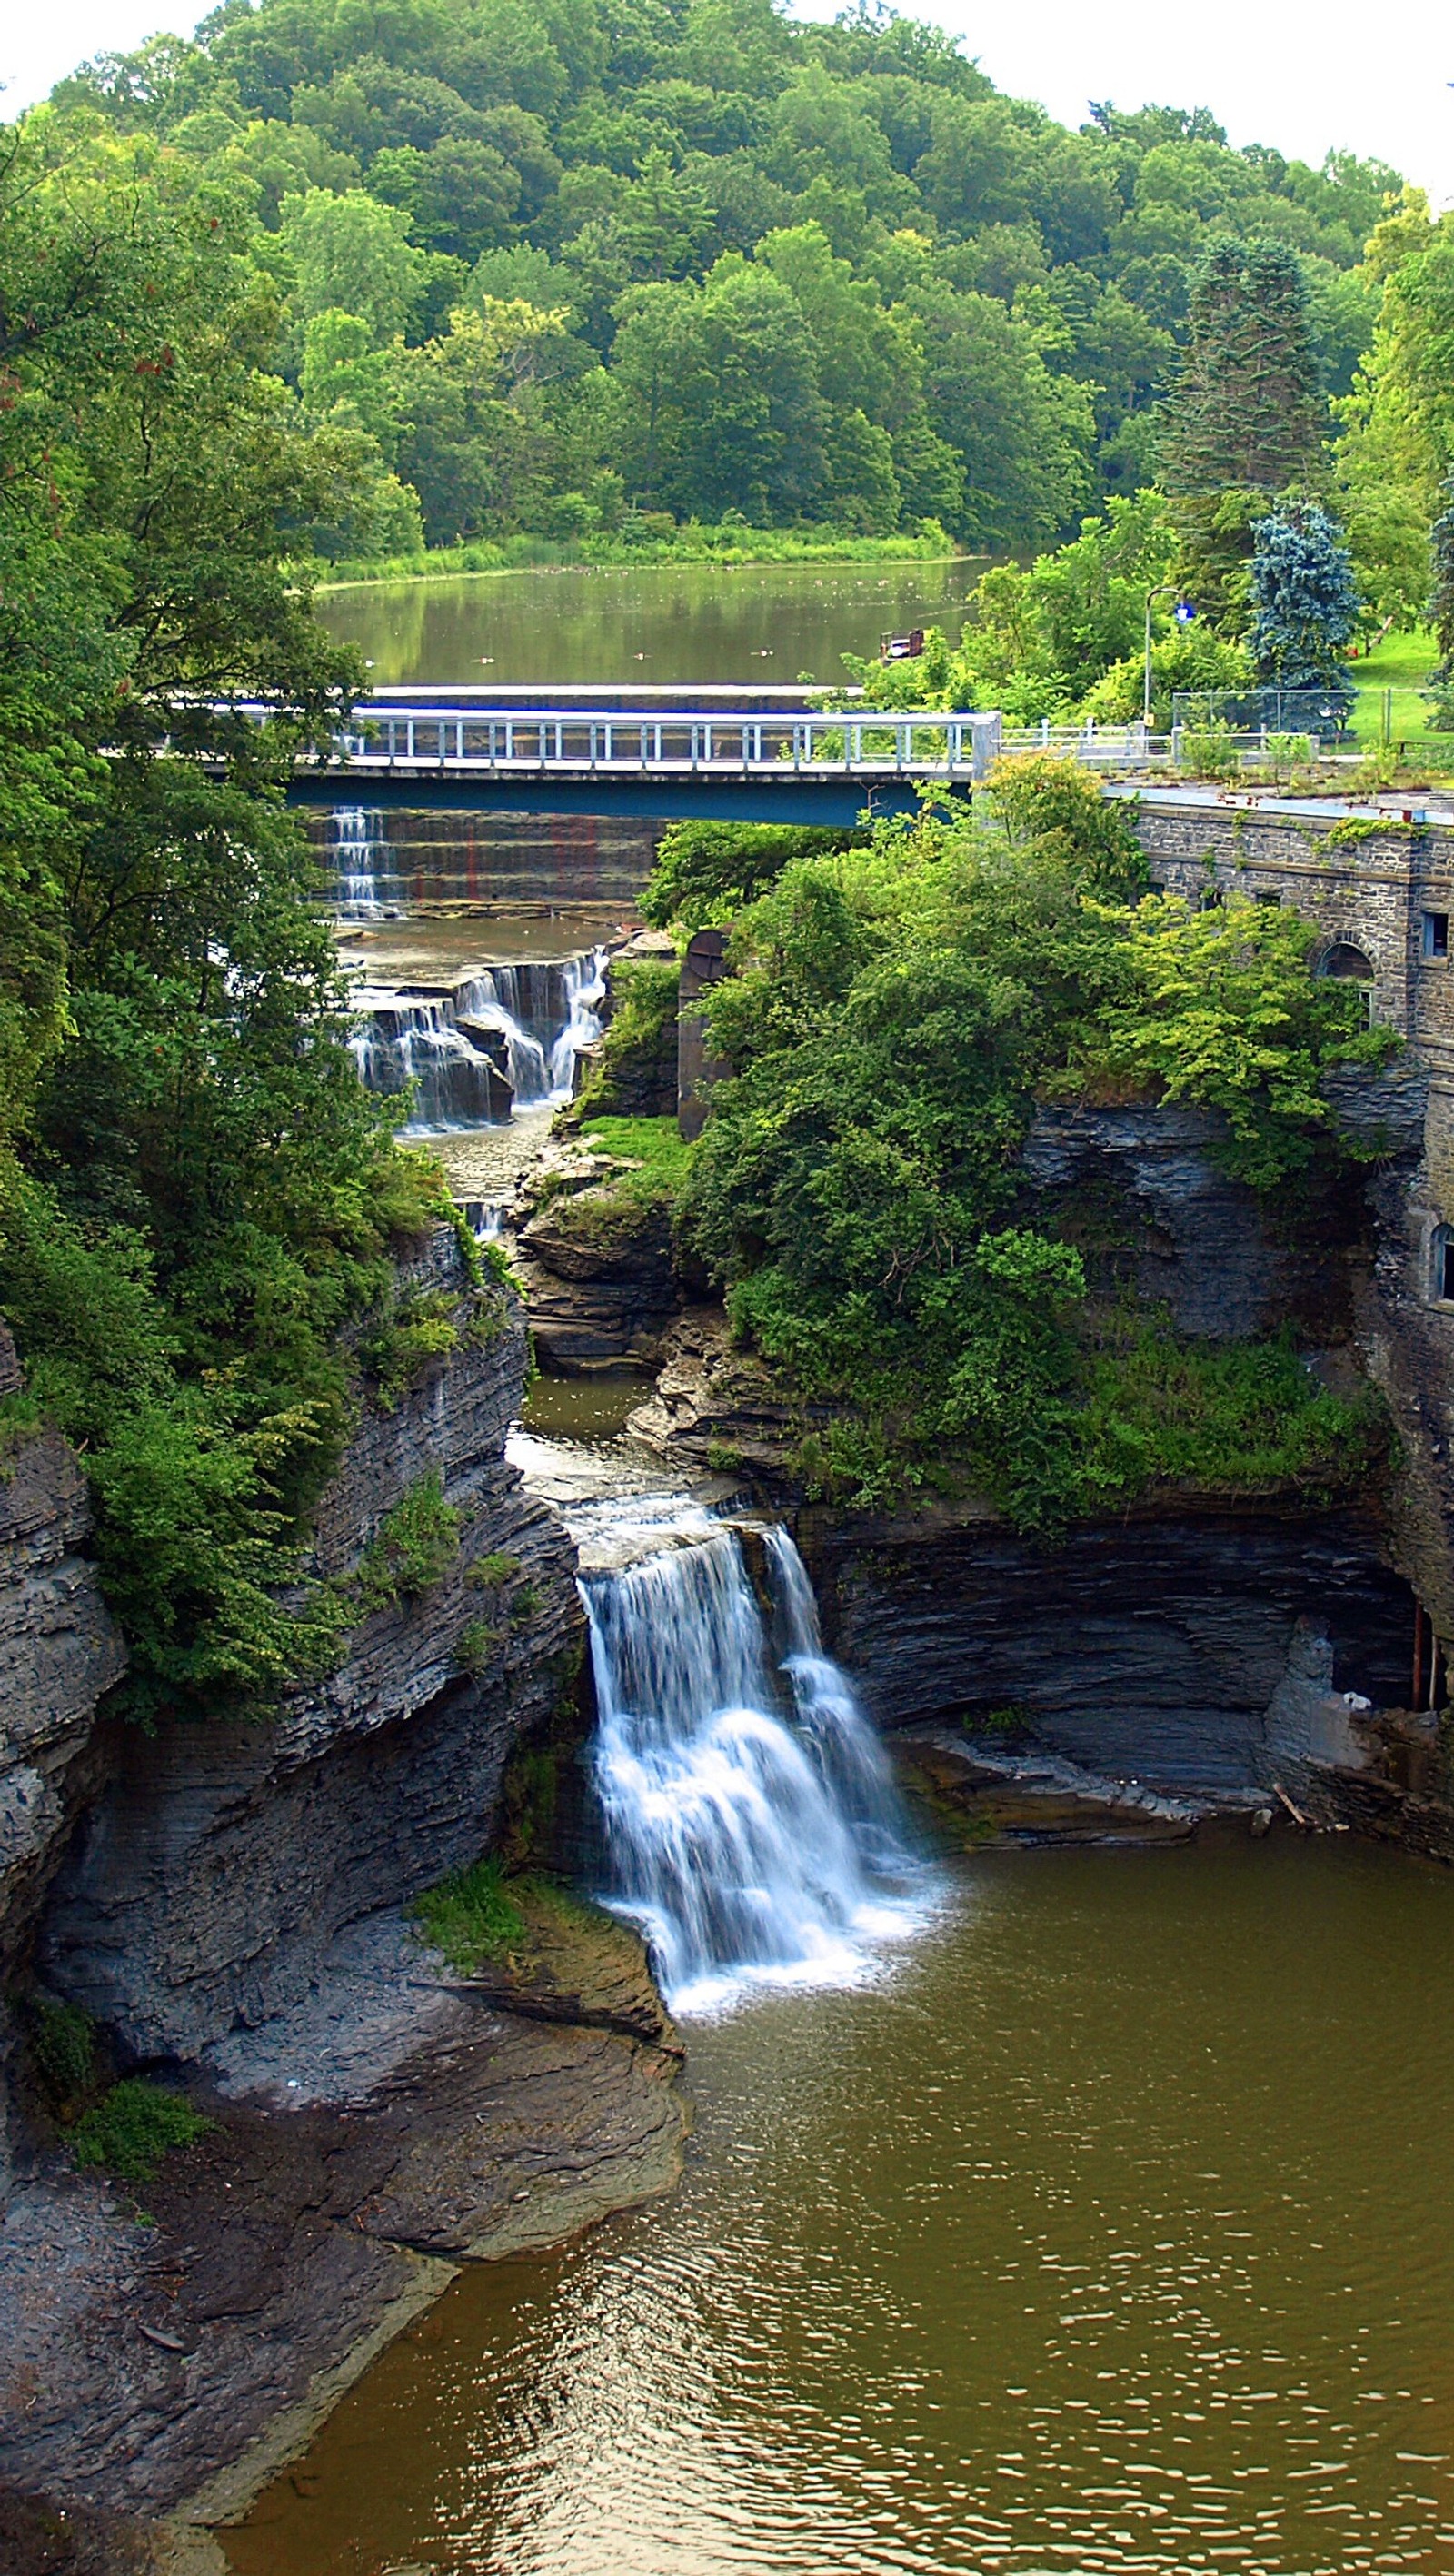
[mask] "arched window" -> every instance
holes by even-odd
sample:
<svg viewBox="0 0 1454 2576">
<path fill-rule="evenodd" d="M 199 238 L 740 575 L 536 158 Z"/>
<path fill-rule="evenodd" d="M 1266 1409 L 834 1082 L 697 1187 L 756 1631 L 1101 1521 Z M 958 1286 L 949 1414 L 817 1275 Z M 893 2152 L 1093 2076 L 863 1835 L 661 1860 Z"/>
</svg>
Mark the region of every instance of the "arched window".
<svg viewBox="0 0 1454 2576">
<path fill-rule="evenodd" d="M 1434 1229 L 1431 1241 L 1430 1280 L 1430 1295 L 1434 1302 L 1454 1306 L 1454 1228 L 1441 1224 Z"/>
<path fill-rule="evenodd" d="M 1326 952 L 1317 969 L 1319 976 L 1354 983 L 1362 989 L 1363 1018 L 1365 1026 L 1372 1024 L 1376 971 L 1372 962 L 1361 948 L 1349 939 L 1337 938 Z"/>
</svg>

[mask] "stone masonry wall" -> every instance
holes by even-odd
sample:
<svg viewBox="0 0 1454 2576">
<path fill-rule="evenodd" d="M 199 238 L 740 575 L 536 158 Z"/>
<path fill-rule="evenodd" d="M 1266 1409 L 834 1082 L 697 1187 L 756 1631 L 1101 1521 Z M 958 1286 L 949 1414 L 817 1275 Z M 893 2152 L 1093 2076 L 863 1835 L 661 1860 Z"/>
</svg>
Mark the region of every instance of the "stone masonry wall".
<svg viewBox="0 0 1454 2576">
<path fill-rule="evenodd" d="M 1338 811 L 1206 794 L 1199 800 L 1150 792 L 1139 798 L 1136 827 L 1156 882 L 1196 903 L 1218 890 L 1290 903 L 1321 927 L 1314 970 L 1340 942 L 1357 947 L 1372 967 L 1372 1016 L 1400 1031 L 1427 1091 L 1421 1154 L 1411 1168 L 1384 1174 L 1375 1187 L 1378 1257 L 1357 1318 L 1363 1354 L 1392 1407 L 1405 1451 L 1395 1506 L 1394 1549 L 1438 1633 L 1454 1647 L 1454 1298 L 1445 1296 L 1444 1245 L 1454 1232 L 1454 952 L 1426 953 L 1425 916 L 1454 921 L 1454 827 L 1422 819 L 1415 807 L 1378 828 L 1340 840 Z"/>
</svg>

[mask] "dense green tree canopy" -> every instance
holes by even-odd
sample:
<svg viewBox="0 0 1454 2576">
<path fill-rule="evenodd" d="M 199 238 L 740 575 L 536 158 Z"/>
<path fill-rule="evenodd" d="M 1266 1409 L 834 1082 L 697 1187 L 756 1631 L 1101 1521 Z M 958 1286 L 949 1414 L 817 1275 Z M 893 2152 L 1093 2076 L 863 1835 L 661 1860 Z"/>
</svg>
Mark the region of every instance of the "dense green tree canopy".
<svg viewBox="0 0 1454 2576">
<path fill-rule="evenodd" d="M 252 205 L 240 184 L 140 133 L 41 114 L 0 150 L 0 572 L 8 610 L 0 659 L 0 1297 L 34 1390 L 87 1452 L 103 1576 L 133 1647 L 132 1700 L 140 1710 L 257 1701 L 326 1654 L 335 1619 L 324 1601 L 290 1611 L 275 1589 L 295 1568 L 303 1517 L 348 1420 L 339 1327 L 385 1292 L 384 1252 L 394 1224 L 419 1222 L 430 1189 L 395 1153 L 353 1071 L 343 992 L 306 842 L 285 814 L 276 783 L 295 746 L 329 737 L 357 675 L 323 633 L 287 560 L 308 523 L 346 507 L 372 470 L 360 438 L 335 427 L 310 436 L 290 391 L 269 369 L 280 313 L 267 275 L 252 257 Z M 256 697 L 277 711 L 265 733 L 242 710 Z"/>
<path fill-rule="evenodd" d="M 1233 1485 L 1287 1481 L 1327 1492 L 1364 1469 L 1367 1423 L 1314 1387 L 1289 1347 L 1191 1348 L 1117 1293 L 1112 1209 L 1061 1220 L 1029 1191 L 1019 1157 L 1037 1097 L 1193 1100 L 1222 1112 L 1226 1168 L 1279 1199 L 1285 1223 L 1297 1223 L 1298 1194 L 1338 1157 L 1318 1077 L 1329 1062 L 1376 1058 L 1396 1042 L 1362 1027 L 1357 995 L 1306 971 L 1314 931 L 1290 910 L 1237 901 L 1207 913 L 1144 891 L 1144 863 L 1126 818 L 1075 765 L 1039 758 L 1003 764 L 992 780 L 993 824 L 955 814 L 880 828 L 870 847 L 839 856 L 794 855 L 784 835 L 746 834 L 734 869 L 726 844 L 681 835 L 664 851 L 655 909 L 710 913 L 722 920 L 744 893 L 729 952 L 737 971 L 707 1001 L 713 1053 L 733 1069 L 716 1087 L 687 1192 L 683 1221 L 696 1254 L 723 1282 L 737 1335 L 762 1353 L 800 1408 L 799 1470 L 811 1492 L 880 1507 L 909 1483 L 985 1489 L 1022 1525 L 1042 1525 L 1134 1495 L 1159 1476 Z"/>
<path fill-rule="evenodd" d="M 411 488 L 430 539 L 619 529 L 624 511 L 834 523 L 879 534 L 935 518 L 975 546 L 1045 542 L 1105 490 L 1130 491 L 1149 478 L 1151 408 L 1174 363 L 1208 241 L 1225 230 L 1307 290 L 1316 438 L 1370 342 L 1375 305 L 1353 272 L 1395 174 L 1335 155 L 1318 171 L 1260 147 L 1234 153 L 1207 112 L 1098 110 L 1079 134 L 1000 94 L 951 39 L 920 22 L 864 9 L 827 26 L 796 23 L 761 0 L 420 0 L 382 10 L 351 0 L 224 0 L 190 43 L 170 38 L 84 67 L 57 95 L 64 114 L 149 138 L 231 189 L 278 295 L 272 367 L 372 442 L 381 482 L 374 513 L 380 544 L 409 525 Z M 548 374 L 474 371 L 464 389 L 452 315 L 487 297 L 561 314 L 570 348 Z M 367 552 L 359 503 L 328 549 Z M 310 334 L 323 321 L 341 370 L 331 381 Z M 336 316 L 361 324 L 368 348 L 342 348 Z"/>
</svg>

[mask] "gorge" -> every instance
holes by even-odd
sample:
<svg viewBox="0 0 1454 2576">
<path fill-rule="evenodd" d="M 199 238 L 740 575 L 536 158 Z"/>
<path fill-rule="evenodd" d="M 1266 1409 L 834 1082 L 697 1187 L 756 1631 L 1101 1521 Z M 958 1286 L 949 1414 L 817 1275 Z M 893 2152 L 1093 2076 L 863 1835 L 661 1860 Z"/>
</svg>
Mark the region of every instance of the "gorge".
<svg viewBox="0 0 1454 2576">
<path fill-rule="evenodd" d="M 1454 1713 L 1453 432 L 1454 226 L 1380 161 L 1233 147 L 1211 109 L 1095 105 L 1078 133 L 996 87 L 953 36 L 873 6 L 810 22 L 765 1 L 232 0 L 198 28 L 83 64 L 0 143 L 0 2555 L 11 2576 L 1328 2576 L 1449 2563 Z"/>
<path fill-rule="evenodd" d="M 1330 1830 L 1346 1824 L 1445 1856 L 1454 1845 L 1436 1714 L 1408 1707 L 1414 1564 L 1372 1486 L 1339 1499 L 1169 1496 L 1037 1538 L 969 1497 L 854 1509 L 802 1492 L 790 1405 L 757 1354 L 732 1346 L 655 1200 L 630 1198 L 629 1123 L 585 1109 L 540 1159 L 545 1125 L 651 942 L 573 944 L 570 921 L 410 918 L 368 928 L 359 1070 L 377 1078 L 393 1010 L 438 1013 L 406 1031 L 503 1070 L 511 1092 L 415 1092 L 415 1119 L 447 1155 L 505 1154 L 497 1197 L 474 1201 L 477 1233 L 505 1226 L 556 1389 L 633 1382 L 629 1433 L 521 1436 L 526 1310 L 445 1224 L 398 1261 L 398 1309 L 446 1319 L 450 1345 L 364 1409 L 316 1512 L 308 1575 L 362 1591 L 345 1659 L 268 1724 L 92 1722 L 121 1652 L 84 1558 L 84 1508 L 59 1444 L 23 1440 L 10 1481 L 11 1668 L 51 1716 L 9 1778 L 8 1940 L 36 1998 L 15 2021 L 5 2330 L 8 2385 L 32 2392 L 6 2429 L 5 2474 L 23 2491 L 112 2516 L 96 2546 L 251 2576 L 312 2576 L 359 2547 L 379 2566 L 465 2563 L 479 2529 L 514 2532 L 511 2563 L 566 2576 L 604 2457 L 593 2359 L 562 2380 L 545 2347 L 593 2349 L 617 2246 L 639 2241 L 646 2273 L 705 2262 L 768 2319 L 770 2366 L 801 2382 L 798 2321 L 739 2254 L 732 2122 L 774 2166 L 773 2260 L 814 2270 L 864 2194 L 928 2192 L 943 2246 L 963 2135 L 980 2137 L 985 2169 L 1085 2206 L 1065 2157 L 1116 2155 L 1092 2091 L 1111 2070 L 1146 2144 L 1092 2244 L 1079 2218 L 1043 2262 L 1088 2276 L 1159 2224 L 1134 2177 L 1189 2158 L 1232 2177 L 1218 2206 L 1247 2219 L 1267 2180 L 1217 2087 L 1192 2089 L 1164 2138 L 1135 2056 L 1140 2015 L 1168 2065 L 1203 2026 L 1254 1921 L 1267 1983 L 1243 1980 L 1241 2009 L 1276 2067 L 1323 1938 L 1342 1960 L 1375 1919 L 1402 1984 L 1379 1990 L 1380 2049 L 1397 2050 L 1444 1936 L 1438 1892 Z M 1360 2394 L 1313 2360 L 1334 2181 L 1291 2106 L 1280 2137 L 1300 2169 L 1302 2304 L 1269 2379 L 1296 2499 L 1297 2420 L 1332 2426 L 1312 2491 L 1271 2530 L 1224 2501 L 1277 2458 L 1201 2322 L 1199 2380 L 1155 2395 L 1165 2511 L 1075 2497 L 1136 2415 L 1109 2413 L 1087 2451 L 1035 2431 L 1033 2529 L 1156 2571 L 1195 2564 L 1204 2523 L 1235 2564 L 1293 2569 L 1347 2474 L 1368 2554 L 1418 2566 L 1429 2519 L 1398 2487 L 1397 2450 L 1440 2451 L 1426 2363 L 1436 2296 L 1382 2236 L 1370 2273 L 1408 2312 L 1386 2440 L 1354 2440 Z M 1038 1209 L 1124 1211 L 1094 1239 L 1106 1276 L 1206 1340 L 1295 1327 L 1334 1356 L 1388 1309 L 1387 1260 L 1353 1200 L 1290 1234 L 1218 1166 L 1216 1119 L 1203 1109 L 1042 1105 L 1024 1144 L 1025 1185 Z M 84 2011 L 115 2067 L 179 2083 L 211 2127 L 133 2188 L 56 2166 L 36 2071 L 39 2010 Z M 804 2576 L 871 2542 L 821 2418 L 847 2402 L 815 2364 L 797 2508 L 779 2529 L 769 2480 L 748 2517 L 761 2563 Z M 1057 2006 L 1040 2073 L 1020 2062 L 1044 1942 L 1065 1944 L 1071 1992 L 1108 1996 L 1105 1942 L 1123 1921 L 1142 1964 L 1119 2039 L 1102 2033 L 1061 2148 L 1050 2093 L 1078 2046 Z M 1013 2525 L 971 2510 L 929 2416 L 915 2478 L 885 2466 L 883 2546 L 898 2567 L 905 2516 L 928 2515 L 937 2566 L 1019 2565 Z M 1102 2317 L 1079 2328 L 1085 2359 L 1002 2365 L 964 2458 L 1024 2475 L 1019 2415 L 1048 2367 L 1057 2410 L 1095 2361 L 1133 2401 L 1159 2383 Z M 647 2307 L 627 2379 L 649 2421 L 676 2426 L 695 2373 L 728 2374 L 732 2440 L 760 2441 L 741 2338 L 683 2346 Z M 1009 2331 L 977 2239 L 962 2244 L 949 2302 L 912 2268 L 937 2256 L 908 2252 L 834 2311 L 856 2350 L 877 2300 L 934 2306 L 941 2347 Z M 919 2143 L 907 2159 L 875 2128 L 869 2176 L 815 2217 L 812 2172 L 860 2121 L 818 2061 L 829 2036 L 876 2061 L 863 2104 L 912 2092 Z M 1379 1137 L 1374 1224 L 1425 1183 L 1423 1070 L 1404 1061 L 1348 1091 Z M 1414 2175 L 1430 2147 L 1362 2026 L 1317 2083 L 1377 2087 L 1367 2164 Z M 440 1948 L 429 1891 L 467 1886 L 483 1842 L 503 1859 L 504 1949 Z M 681 2044 L 652 1974 L 685 2030 L 706 2124 L 683 2199 L 572 2256 L 544 2255 L 593 2220 L 657 2199 L 682 2169 Z M 483 2453 L 469 2472 L 420 2422 L 448 2386 L 469 2457 L 481 2339 L 497 2374 Z M 1185 2266 L 1212 2280 L 1223 2337 L 1248 2288 L 1214 2257 L 1187 2180 Z M 701 2565 L 729 2565 L 721 2493 L 677 2461 Z M 673 2515 L 635 2508 L 632 2566 L 663 2566 Z M 556 2452 L 513 2454 L 514 2404 L 547 2405 Z M 1041 2141 L 1025 2166 L 993 2070 L 1011 2106 L 1030 2084 Z M 792 2116 L 760 2050 L 817 2068 Z M 1004 1877 L 1028 1845 L 1059 1875 L 1040 1898 Z M 395 1553 L 399 1511 L 424 1508 L 425 1559 Z M 441 2489 L 460 2499 L 440 2558 L 425 2532 Z M 606 1079 L 648 1084 L 647 1059 L 606 1050 Z M 1020 2056 L 983 2021 L 1000 1977 Z M 382 980 L 383 942 L 431 969 Z M 1420 2100 L 1436 2126 L 1447 2083 L 1441 2055 Z M 1179 1960 L 1168 1996 L 1144 1981 L 1158 1953 Z M 1198 2483 L 1180 2513 L 1177 2440 Z M 1123 1869 L 1163 1873 L 1123 1898 Z"/>
</svg>

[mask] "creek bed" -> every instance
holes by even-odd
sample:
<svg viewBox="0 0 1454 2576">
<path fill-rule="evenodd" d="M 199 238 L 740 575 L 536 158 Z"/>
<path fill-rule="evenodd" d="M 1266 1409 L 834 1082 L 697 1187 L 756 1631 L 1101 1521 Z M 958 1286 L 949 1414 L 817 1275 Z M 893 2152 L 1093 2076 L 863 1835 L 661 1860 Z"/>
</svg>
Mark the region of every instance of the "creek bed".
<svg viewBox="0 0 1454 2576">
<path fill-rule="evenodd" d="M 308 2454 L 223 2541 L 245 2576 L 922 2576 L 1114 2568 L 1118 2576 L 1320 2576 L 1320 2570 L 1454 2568 L 1454 2383 L 1448 2355 L 1454 2300 L 1454 1880 L 1368 1846 L 1238 1836 L 1170 1852 L 986 1854 L 958 1869 L 938 1919 L 872 1983 L 847 1991 L 772 1994 L 686 2034 L 699 2125 L 680 2192 L 549 2257 L 473 2269 L 347 2398 Z"/>
</svg>

